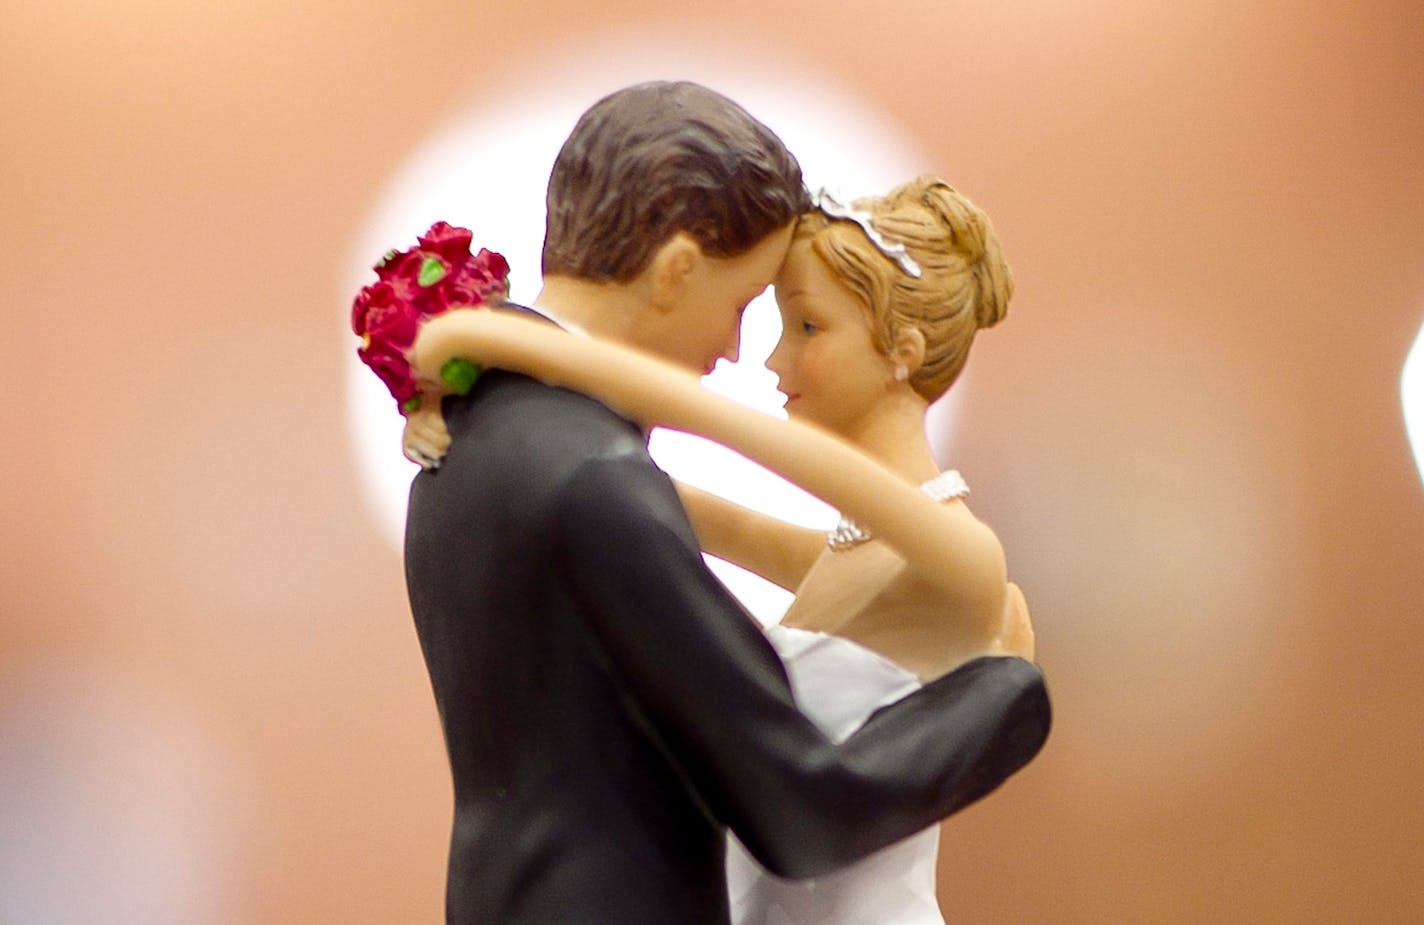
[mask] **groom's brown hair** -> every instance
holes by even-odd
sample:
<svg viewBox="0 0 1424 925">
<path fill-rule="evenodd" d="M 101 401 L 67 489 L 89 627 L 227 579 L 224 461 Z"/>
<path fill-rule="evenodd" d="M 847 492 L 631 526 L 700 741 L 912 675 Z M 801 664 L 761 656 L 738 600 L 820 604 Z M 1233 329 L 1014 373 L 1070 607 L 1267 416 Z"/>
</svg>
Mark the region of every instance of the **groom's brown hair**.
<svg viewBox="0 0 1424 925">
<path fill-rule="evenodd" d="M 639 275 L 658 248 L 679 231 L 689 234 L 708 256 L 738 256 L 811 206 L 797 161 L 776 135 L 727 97 L 691 82 L 652 82 L 621 89 L 598 102 L 581 117 L 557 157 L 548 185 L 546 234 L 542 259 L 543 274 L 625 283 Z"/>
</svg>

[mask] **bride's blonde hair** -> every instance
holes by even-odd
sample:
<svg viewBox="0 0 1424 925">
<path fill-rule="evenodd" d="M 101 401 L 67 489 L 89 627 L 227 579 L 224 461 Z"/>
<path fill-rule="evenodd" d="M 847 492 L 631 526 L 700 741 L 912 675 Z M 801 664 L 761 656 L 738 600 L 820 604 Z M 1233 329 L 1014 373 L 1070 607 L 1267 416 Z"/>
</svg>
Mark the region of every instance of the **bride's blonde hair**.
<svg viewBox="0 0 1424 925">
<path fill-rule="evenodd" d="M 898 186 L 884 196 L 855 200 L 852 208 L 869 213 L 871 224 L 892 244 L 903 244 L 922 272 L 914 278 L 881 251 L 855 222 L 833 220 L 817 209 L 802 215 L 796 225 L 795 240 L 810 240 L 814 251 L 865 305 L 875 344 L 889 355 L 897 333 L 907 326 L 920 330 L 926 343 L 923 364 L 909 378 L 910 385 L 928 402 L 939 398 L 962 373 L 976 330 L 996 324 L 1005 315 L 1014 280 L 987 215 L 941 178 L 925 175 Z"/>
</svg>

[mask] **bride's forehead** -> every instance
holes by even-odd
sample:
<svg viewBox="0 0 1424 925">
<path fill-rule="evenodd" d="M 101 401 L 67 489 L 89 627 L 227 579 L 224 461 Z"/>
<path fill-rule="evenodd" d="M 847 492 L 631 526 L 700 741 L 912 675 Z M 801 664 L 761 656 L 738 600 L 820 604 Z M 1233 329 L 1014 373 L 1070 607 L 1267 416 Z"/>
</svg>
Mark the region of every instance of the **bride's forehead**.
<svg viewBox="0 0 1424 925">
<path fill-rule="evenodd" d="M 808 240 L 799 240 L 793 243 L 779 269 L 774 282 L 778 290 L 792 291 L 806 288 L 829 275 L 830 269 L 816 253 Z"/>
</svg>

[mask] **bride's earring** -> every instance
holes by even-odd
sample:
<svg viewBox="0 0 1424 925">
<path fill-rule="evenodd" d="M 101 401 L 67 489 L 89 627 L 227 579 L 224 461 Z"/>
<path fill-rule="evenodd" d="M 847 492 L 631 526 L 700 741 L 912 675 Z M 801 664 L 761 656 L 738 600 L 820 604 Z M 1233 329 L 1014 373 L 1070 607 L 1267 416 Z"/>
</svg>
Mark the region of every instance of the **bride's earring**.
<svg viewBox="0 0 1424 925">
<path fill-rule="evenodd" d="M 909 374 L 907 365 L 903 363 L 897 363 L 894 368 L 893 373 L 894 379 L 898 382 L 904 382 L 908 380 Z"/>
</svg>

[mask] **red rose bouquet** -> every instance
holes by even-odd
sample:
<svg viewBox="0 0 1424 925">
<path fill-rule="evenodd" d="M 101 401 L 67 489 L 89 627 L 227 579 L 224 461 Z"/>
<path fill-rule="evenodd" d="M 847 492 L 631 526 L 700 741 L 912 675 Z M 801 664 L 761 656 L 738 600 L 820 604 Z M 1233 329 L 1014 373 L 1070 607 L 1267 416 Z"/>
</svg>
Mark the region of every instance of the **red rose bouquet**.
<svg viewBox="0 0 1424 925">
<path fill-rule="evenodd" d="M 389 251 L 374 268 L 379 280 L 362 288 L 352 304 L 352 329 L 363 340 L 357 354 L 388 387 L 404 416 L 420 407 L 420 390 L 412 374 L 408 353 L 424 320 L 454 308 L 502 303 L 507 297 L 509 266 L 501 255 L 482 248 L 476 256 L 470 253 L 471 231 L 437 221 L 418 241 L 418 246 L 406 251 Z M 479 366 L 457 357 L 442 368 L 441 377 L 456 394 L 467 394 L 479 373 Z"/>
</svg>

